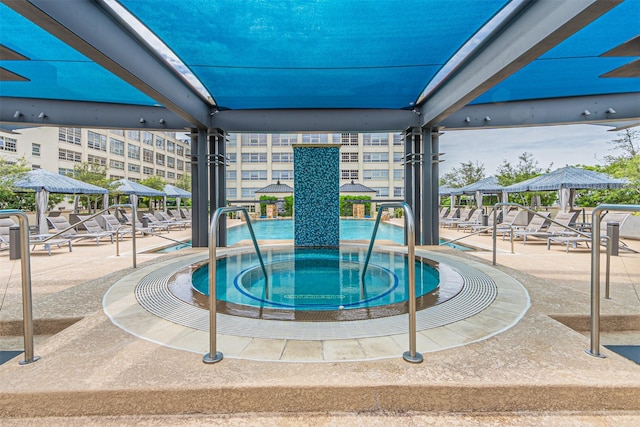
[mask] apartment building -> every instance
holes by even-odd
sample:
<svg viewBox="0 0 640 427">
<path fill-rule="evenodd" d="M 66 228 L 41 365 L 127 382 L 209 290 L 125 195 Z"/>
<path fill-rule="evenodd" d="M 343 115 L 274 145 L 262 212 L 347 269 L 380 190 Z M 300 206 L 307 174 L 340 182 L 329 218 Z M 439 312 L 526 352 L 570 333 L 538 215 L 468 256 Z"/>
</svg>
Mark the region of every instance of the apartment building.
<svg viewBox="0 0 640 427">
<path fill-rule="evenodd" d="M 362 133 L 278 134 L 255 133 L 229 134 L 226 148 L 227 164 L 226 179 L 228 200 L 254 200 L 256 190 L 278 182 L 294 187 L 293 144 L 331 143 L 341 145 L 340 179 L 341 185 L 353 181 L 369 187 L 375 191 L 378 198 L 402 198 L 404 194 L 404 143 L 401 132 L 391 133 Z M 72 174 L 74 165 L 84 162 L 94 163 L 107 168 L 107 176 L 111 179 L 126 178 L 133 181 L 140 181 L 152 175 L 160 176 L 169 183 L 173 183 L 185 174 L 190 174 L 190 142 L 187 134 L 131 130 L 85 129 L 57 127 L 22 128 L 12 133 L 0 131 L 0 156 L 10 161 L 23 157 L 32 168 L 42 168 L 63 174 Z"/>
<path fill-rule="evenodd" d="M 74 166 L 83 162 L 93 163 L 107 168 L 107 178 L 114 179 L 126 178 L 132 181 L 140 181 L 153 175 L 157 175 L 169 183 L 174 183 L 184 175 L 190 173 L 190 147 L 188 138 L 178 139 L 175 132 L 159 132 L 132 130 L 92 129 L 57 127 L 21 128 L 13 132 L 0 131 L 0 156 L 9 161 L 14 161 L 23 157 L 32 168 L 41 168 L 62 174 L 72 175 Z"/>
<path fill-rule="evenodd" d="M 306 144 L 321 143 L 340 144 L 340 171 L 341 185 L 352 181 L 360 183 L 375 190 L 377 198 L 402 198 L 404 194 L 404 141 L 401 133 L 276 134 L 257 133 L 253 134 L 229 134 L 226 154 L 228 161 L 226 177 L 227 200 L 250 200 L 255 198 L 255 192 L 265 186 L 279 182 L 294 186 L 293 144 Z"/>
</svg>

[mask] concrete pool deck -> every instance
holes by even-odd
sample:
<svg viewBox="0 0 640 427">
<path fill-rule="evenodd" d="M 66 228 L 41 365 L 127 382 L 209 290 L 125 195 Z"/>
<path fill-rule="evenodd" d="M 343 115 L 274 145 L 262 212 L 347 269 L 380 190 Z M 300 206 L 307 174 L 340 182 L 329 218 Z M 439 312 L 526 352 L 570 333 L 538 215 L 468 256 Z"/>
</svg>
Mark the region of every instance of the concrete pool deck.
<svg viewBox="0 0 640 427">
<path fill-rule="evenodd" d="M 18 365 L 21 355 L 0 366 L 0 415 L 3 425 L 97 425 L 213 425 L 356 425 L 423 425 L 427 424 L 472 425 L 483 423 L 498 425 L 640 425 L 640 366 L 602 347 L 603 359 L 592 357 L 583 352 L 588 346 L 590 254 L 584 249 L 565 251 L 563 246 L 555 245 L 547 252 L 546 243 L 516 243 L 516 254 L 509 253 L 508 242 L 498 241 L 498 266 L 491 266 L 491 252 L 479 251 L 465 253 L 442 247 L 420 247 L 441 257 L 451 257 L 522 284 L 530 296 L 531 306 L 514 326 L 481 340 L 455 347 L 425 351 L 423 364 L 410 364 L 401 359 L 407 340 L 384 336 L 368 348 L 389 354 L 377 359 L 353 358 L 352 354 L 366 354 L 367 346 L 339 341 L 325 348 L 316 341 L 292 341 L 289 355 L 297 355 L 294 361 L 253 360 L 243 356 L 238 343 L 219 339 L 218 350 L 229 356 L 219 363 L 205 366 L 200 353 L 175 349 L 137 337 L 116 326 L 102 309 L 103 296 L 114 284 L 131 275 L 175 261 L 178 254 L 139 253 L 137 270 L 131 268 L 130 241 L 125 241 L 120 258 L 111 244 L 74 245 L 73 252 L 55 249 L 50 257 L 37 249 L 31 258 L 36 339 L 35 352 L 42 360 L 25 366 Z M 612 257 L 611 300 L 602 299 L 602 344 L 640 344 L 640 255 L 622 251 L 618 257 Z M 0 253 L 0 350 L 22 350 L 21 326 L 20 263 L 9 259 L 7 250 Z M 284 355 L 283 349 L 266 340 L 257 340 L 253 353 Z M 139 251 L 163 244 L 160 238 L 148 237 L 138 241 Z M 464 240 L 477 247 L 491 247 L 490 237 L 476 236 Z M 165 330 L 164 339 L 182 339 L 183 330 Z M 135 324 L 155 333 L 158 325 L 147 319 Z M 190 238 L 190 231 L 170 231 L 171 239 Z M 319 360 L 309 349 L 333 356 L 332 360 Z M 207 249 L 188 249 L 183 254 L 196 257 Z M 442 237 L 453 238 L 463 234 L 441 229 Z M 639 241 L 626 241 L 630 246 L 640 250 Z"/>
</svg>

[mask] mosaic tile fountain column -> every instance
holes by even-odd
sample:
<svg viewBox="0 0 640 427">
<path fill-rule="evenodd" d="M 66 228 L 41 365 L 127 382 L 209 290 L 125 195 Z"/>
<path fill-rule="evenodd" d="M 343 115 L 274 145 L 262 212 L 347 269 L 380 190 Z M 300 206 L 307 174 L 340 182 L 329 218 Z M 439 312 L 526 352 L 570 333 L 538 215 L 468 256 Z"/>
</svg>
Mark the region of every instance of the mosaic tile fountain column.
<svg viewBox="0 0 640 427">
<path fill-rule="evenodd" d="M 294 243 L 296 247 L 337 247 L 339 243 L 339 177 L 340 145 L 330 144 L 297 144 L 293 146 L 294 152 Z"/>
</svg>

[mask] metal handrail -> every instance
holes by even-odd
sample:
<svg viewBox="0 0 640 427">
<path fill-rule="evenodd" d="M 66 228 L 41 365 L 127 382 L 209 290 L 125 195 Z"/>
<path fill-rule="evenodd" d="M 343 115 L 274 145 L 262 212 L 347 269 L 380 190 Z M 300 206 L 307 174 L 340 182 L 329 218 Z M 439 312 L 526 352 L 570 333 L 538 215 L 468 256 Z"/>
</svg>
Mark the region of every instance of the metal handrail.
<svg viewBox="0 0 640 427">
<path fill-rule="evenodd" d="M 24 359 L 19 362 L 20 366 L 35 362 L 41 358 L 38 356 L 34 356 L 34 333 L 32 305 L 31 269 L 30 264 L 29 239 L 29 229 L 28 216 L 21 210 L 9 209 L 7 210 L 0 210 L 0 218 L 8 218 L 12 216 L 18 217 L 20 232 L 20 249 L 22 289 L 23 317 L 23 329 L 24 345 L 25 349 L 24 354 Z"/>
<path fill-rule="evenodd" d="M 554 224 L 561 226 L 566 229 L 571 231 L 573 233 L 587 237 L 591 237 L 589 234 L 573 228 L 559 222 L 553 219 L 543 215 L 527 207 L 517 203 L 507 202 L 499 202 L 494 205 L 493 216 L 492 234 L 493 242 L 493 265 L 497 265 L 496 261 L 497 253 L 497 206 L 515 206 L 521 208 L 538 216 L 543 217 L 547 220 Z M 511 236 L 511 249 L 513 254 L 513 233 Z"/>
<path fill-rule="evenodd" d="M 209 243 L 209 310 L 210 314 L 209 318 L 210 322 L 210 351 L 203 356 L 203 363 L 215 363 L 223 360 L 223 354 L 216 349 L 216 287 L 216 258 L 217 235 L 218 224 L 220 216 L 226 213 L 239 211 L 244 213 L 247 225 L 258 257 L 265 277 L 265 291 L 268 299 L 268 278 L 267 273 L 259 247 L 252 227 L 250 218 L 246 209 L 242 207 L 221 207 L 216 210 L 211 220 L 210 226 Z"/>
<path fill-rule="evenodd" d="M 595 357 L 604 358 L 605 356 L 599 353 L 600 325 L 600 223 L 600 213 L 605 210 L 610 211 L 621 211 L 640 212 L 640 205 L 611 205 L 605 204 L 597 206 L 592 212 L 592 226 L 593 228 L 591 238 L 592 242 L 591 255 L 591 309 L 590 332 L 590 348 L 584 351 L 588 354 Z M 609 249 L 610 244 L 606 245 Z"/>
<path fill-rule="evenodd" d="M 405 228 L 407 236 L 408 256 L 408 273 L 409 289 L 408 293 L 409 307 L 409 344 L 410 350 L 403 353 L 403 357 L 405 361 L 413 363 L 421 363 L 423 359 L 422 355 L 416 351 L 416 306 L 415 273 L 415 233 L 414 235 L 415 224 L 413 214 L 409 205 L 404 202 L 398 203 L 386 203 L 378 205 L 378 212 L 364 266 L 361 281 L 364 290 L 364 278 L 369 262 L 379 224 L 381 219 L 383 209 L 399 207 L 403 209 L 405 213 Z"/>
</svg>

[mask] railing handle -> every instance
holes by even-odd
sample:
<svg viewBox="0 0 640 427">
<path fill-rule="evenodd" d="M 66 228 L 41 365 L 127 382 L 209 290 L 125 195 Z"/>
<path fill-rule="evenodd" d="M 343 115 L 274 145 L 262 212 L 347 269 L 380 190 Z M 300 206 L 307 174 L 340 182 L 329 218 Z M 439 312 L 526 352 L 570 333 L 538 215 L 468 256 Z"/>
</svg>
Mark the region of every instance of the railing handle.
<svg viewBox="0 0 640 427">
<path fill-rule="evenodd" d="M 364 278 L 369 262 L 381 216 L 383 210 L 388 208 L 399 207 L 403 209 L 405 213 L 405 227 L 407 235 L 407 240 L 408 252 L 407 256 L 408 262 L 408 285 L 409 289 L 408 293 L 409 311 L 409 344 L 410 350 L 403 353 L 403 359 L 408 362 L 415 363 L 421 363 L 423 359 L 422 355 L 416 351 L 416 310 L 415 265 L 415 233 L 414 235 L 415 224 L 412 211 L 409 205 L 404 202 L 399 203 L 384 203 L 379 205 L 378 210 L 378 214 L 370 242 L 361 279 L 362 287 L 361 293 L 364 293 Z"/>
<path fill-rule="evenodd" d="M 216 254 L 217 238 L 217 231 L 220 216 L 225 213 L 238 211 L 243 212 L 250 232 L 251 237 L 265 277 L 265 291 L 268 299 L 268 277 L 264 262 L 252 227 L 250 218 L 246 209 L 242 207 L 221 207 L 216 210 L 211 220 L 209 239 L 209 287 L 210 335 L 209 343 L 210 351 L 203 356 L 203 362 L 209 364 L 216 363 L 222 360 L 223 356 L 222 352 L 217 351 L 216 344 L 217 335 L 216 318 L 216 305 L 217 301 L 216 294 L 216 264 L 217 258 Z"/>
</svg>

